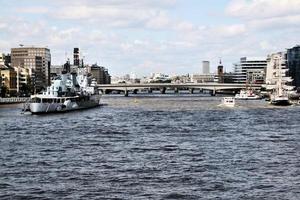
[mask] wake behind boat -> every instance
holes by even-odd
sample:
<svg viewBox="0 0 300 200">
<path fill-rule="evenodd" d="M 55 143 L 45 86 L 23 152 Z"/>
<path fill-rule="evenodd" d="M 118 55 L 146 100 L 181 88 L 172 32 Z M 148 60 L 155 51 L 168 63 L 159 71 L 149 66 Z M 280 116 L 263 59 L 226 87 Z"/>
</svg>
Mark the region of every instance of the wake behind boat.
<svg viewBox="0 0 300 200">
<path fill-rule="evenodd" d="M 89 108 L 98 106 L 100 102 L 101 95 L 98 91 L 96 87 L 96 81 L 90 81 L 84 68 L 78 68 L 78 73 L 70 73 L 65 71 L 52 82 L 51 86 L 47 87 L 47 91 L 46 91 L 41 94 L 31 95 L 30 101 L 24 105 L 24 109 L 29 111 L 33 114 L 53 113 L 64 112 L 81 109 Z"/>
</svg>

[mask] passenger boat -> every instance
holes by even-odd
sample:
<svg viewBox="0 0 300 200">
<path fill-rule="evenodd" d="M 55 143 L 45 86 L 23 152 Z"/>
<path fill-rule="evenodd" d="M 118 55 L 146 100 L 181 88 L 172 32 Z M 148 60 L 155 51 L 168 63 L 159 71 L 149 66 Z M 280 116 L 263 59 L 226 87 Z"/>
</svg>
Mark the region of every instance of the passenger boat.
<svg viewBox="0 0 300 200">
<path fill-rule="evenodd" d="M 230 107 L 234 107 L 235 105 L 235 98 L 231 97 L 223 97 L 222 102 L 221 106 L 222 105 L 223 106 Z"/>
<path fill-rule="evenodd" d="M 261 97 L 253 92 L 252 90 L 241 90 L 240 93 L 235 95 L 235 99 L 240 100 L 254 100 L 261 99 Z"/>
<path fill-rule="evenodd" d="M 47 91 L 40 94 L 31 95 L 30 101 L 25 104 L 24 109 L 31 112 L 32 114 L 55 113 L 64 112 L 81 109 L 84 109 L 98 106 L 100 102 L 101 95 L 96 88 L 96 83 L 94 79 L 89 85 L 88 75 L 82 72 L 83 69 L 77 69 L 82 71 L 81 72 L 75 73 L 64 73 L 59 76 L 54 80 L 52 82 L 51 86 L 47 87 Z"/>
</svg>

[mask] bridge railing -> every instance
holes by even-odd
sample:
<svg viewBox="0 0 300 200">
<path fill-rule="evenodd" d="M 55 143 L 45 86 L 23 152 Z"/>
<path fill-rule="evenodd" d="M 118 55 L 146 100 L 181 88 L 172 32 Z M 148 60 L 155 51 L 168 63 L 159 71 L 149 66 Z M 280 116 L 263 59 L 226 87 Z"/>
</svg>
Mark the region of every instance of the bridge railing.
<svg viewBox="0 0 300 200">
<path fill-rule="evenodd" d="M 107 88 L 122 87 L 120 88 L 129 87 L 235 87 L 239 88 L 244 87 L 249 87 L 249 85 L 245 84 L 225 83 L 138 83 L 130 84 L 126 83 L 123 83 L 119 84 L 98 84 L 97 86 L 100 88 Z M 251 87 L 254 88 L 261 87 L 261 84 L 252 84 Z"/>
<path fill-rule="evenodd" d="M 25 102 L 31 98 L 28 97 L 17 97 L 5 98 L 1 98 L 0 96 L 0 103 L 20 103 Z"/>
</svg>

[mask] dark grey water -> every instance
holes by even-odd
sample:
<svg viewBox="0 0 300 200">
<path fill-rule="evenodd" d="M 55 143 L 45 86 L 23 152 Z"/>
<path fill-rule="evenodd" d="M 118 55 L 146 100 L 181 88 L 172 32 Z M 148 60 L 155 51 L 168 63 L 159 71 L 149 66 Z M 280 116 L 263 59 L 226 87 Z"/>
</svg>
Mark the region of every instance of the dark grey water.
<svg viewBox="0 0 300 200">
<path fill-rule="evenodd" d="M 238 102 L 238 107 L 231 109 L 219 107 L 220 97 L 180 96 L 167 95 L 162 97 L 116 97 L 108 96 L 103 98 L 104 106 L 93 109 L 56 115 L 36 116 L 20 114 L 20 109 L 12 106 L 8 108 L 0 108 L 0 199 L 296 199 L 300 199 L 300 107 L 273 108 L 267 105 L 264 101 L 246 102 Z"/>
</svg>

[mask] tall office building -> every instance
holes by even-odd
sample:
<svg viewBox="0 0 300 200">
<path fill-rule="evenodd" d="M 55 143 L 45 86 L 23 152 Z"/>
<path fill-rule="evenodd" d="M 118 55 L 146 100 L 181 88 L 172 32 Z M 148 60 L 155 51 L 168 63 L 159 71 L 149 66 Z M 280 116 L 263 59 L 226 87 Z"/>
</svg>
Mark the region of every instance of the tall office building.
<svg viewBox="0 0 300 200">
<path fill-rule="evenodd" d="M 205 74 L 209 74 L 210 72 L 210 62 L 208 61 L 202 61 L 202 73 Z"/>
<path fill-rule="evenodd" d="M 80 65 L 79 50 L 79 48 L 74 48 L 73 55 L 73 65 L 78 66 Z"/>
<path fill-rule="evenodd" d="M 300 45 L 296 46 L 287 50 L 287 63 L 289 71 L 288 70 L 288 75 L 292 77 L 293 81 L 292 80 L 292 84 L 294 87 L 295 85 L 298 90 L 300 86 Z"/>
<path fill-rule="evenodd" d="M 232 78 L 234 83 L 247 83 L 251 84 L 252 83 L 264 83 L 265 81 L 265 74 L 267 65 L 267 61 L 266 58 L 257 58 L 253 57 L 253 58 L 246 57 L 242 57 L 239 62 L 234 64 L 234 74 Z"/>
<path fill-rule="evenodd" d="M 11 63 L 12 67 L 17 68 L 22 68 L 28 70 L 32 80 L 31 81 L 35 88 L 35 89 L 40 90 L 47 87 L 50 83 L 50 75 L 51 57 L 50 50 L 47 48 L 33 47 L 22 47 L 18 48 L 12 48 L 11 51 Z"/>
</svg>

